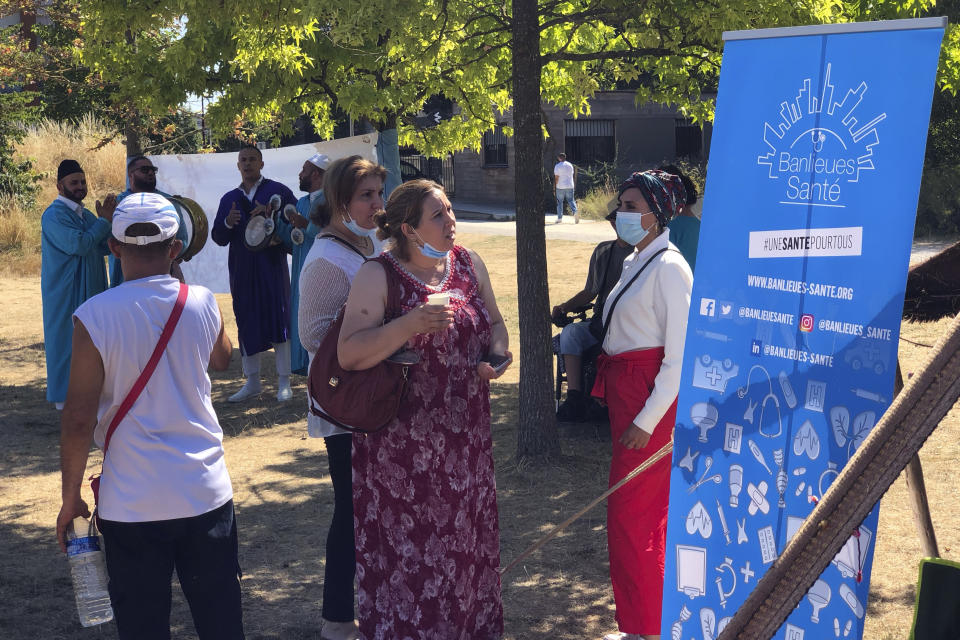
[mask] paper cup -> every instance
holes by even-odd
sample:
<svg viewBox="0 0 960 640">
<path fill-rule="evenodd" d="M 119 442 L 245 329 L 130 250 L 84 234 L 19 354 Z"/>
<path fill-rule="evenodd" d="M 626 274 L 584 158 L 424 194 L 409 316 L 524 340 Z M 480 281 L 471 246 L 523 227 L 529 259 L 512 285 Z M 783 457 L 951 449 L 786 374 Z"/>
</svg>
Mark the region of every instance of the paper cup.
<svg viewBox="0 0 960 640">
<path fill-rule="evenodd" d="M 449 304 L 450 297 L 448 293 L 434 293 L 427 296 L 427 305 L 434 306 L 445 306 Z"/>
</svg>

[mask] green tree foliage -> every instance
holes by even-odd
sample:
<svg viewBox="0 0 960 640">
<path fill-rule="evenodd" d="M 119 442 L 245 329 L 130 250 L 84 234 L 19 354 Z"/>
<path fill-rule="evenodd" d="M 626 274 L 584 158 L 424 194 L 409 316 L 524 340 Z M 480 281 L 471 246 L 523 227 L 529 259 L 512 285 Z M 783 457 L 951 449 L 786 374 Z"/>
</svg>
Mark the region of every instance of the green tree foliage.
<svg viewBox="0 0 960 640">
<path fill-rule="evenodd" d="M 0 31 L 0 194 L 13 196 L 26 206 L 32 206 L 38 187 L 39 175 L 33 170 L 32 163 L 27 159 L 18 159 L 14 157 L 15 145 L 25 138 L 25 126 L 38 119 L 38 109 L 35 105 L 37 93 L 25 90 L 25 86 L 31 79 L 17 62 L 28 55 L 26 44 L 20 37 L 18 27 L 12 27 Z"/>
</svg>

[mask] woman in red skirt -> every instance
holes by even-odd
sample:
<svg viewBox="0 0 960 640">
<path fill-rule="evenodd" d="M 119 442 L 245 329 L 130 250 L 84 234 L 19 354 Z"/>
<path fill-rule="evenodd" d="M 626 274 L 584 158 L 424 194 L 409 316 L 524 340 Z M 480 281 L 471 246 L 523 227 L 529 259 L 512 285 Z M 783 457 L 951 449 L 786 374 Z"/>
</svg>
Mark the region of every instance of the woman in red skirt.
<svg viewBox="0 0 960 640">
<path fill-rule="evenodd" d="M 604 326 L 603 351 L 598 360 L 598 374 L 592 394 L 608 405 L 613 447 L 609 484 L 614 485 L 672 438 L 693 275 L 685 259 L 669 241 L 667 224 L 687 200 L 679 177 L 660 171 L 634 172 L 620 187 L 615 221 L 619 237 L 635 246 L 635 252 L 625 260 L 621 277 L 608 296 L 603 312 Z M 660 639 L 665 540 L 669 487 L 670 460 L 668 456 L 610 496 L 608 504 L 608 541 L 610 568 L 619 632 L 607 635 L 604 640 Z"/>
</svg>

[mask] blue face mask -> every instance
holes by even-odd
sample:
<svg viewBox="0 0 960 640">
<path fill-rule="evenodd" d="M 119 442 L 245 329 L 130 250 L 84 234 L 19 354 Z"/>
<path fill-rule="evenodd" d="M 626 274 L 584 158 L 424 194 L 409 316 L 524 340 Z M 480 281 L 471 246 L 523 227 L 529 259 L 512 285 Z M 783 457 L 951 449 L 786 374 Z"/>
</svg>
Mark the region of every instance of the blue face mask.
<svg viewBox="0 0 960 640">
<path fill-rule="evenodd" d="M 376 227 L 368 229 L 361 227 L 353 220 L 347 216 L 343 216 L 342 221 L 347 229 L 354 234 L 361 237 L 374 237 L 377 231 Z"/>
<path fill-rule="evenodd" d="M 422 237 L 419 236 L 419 233 L 414 230 L 418 237 L 424 245 L 418 247 L 421 253 L 426 257 L 433 259 L 442 259 L 447 257 L 449 251 L 442 251 L 435 248 L 431 245 L 423 241 Z"/>
<path fill-rule="evenodd" d="M 643 213 L 635 212 L 617 211 L 616 216 L 615 223 L 618 236 L 625 242 L 631 245 L 635 246 L 644 240 L 651 231 L 643 227 L 642 222 Z"/>
</svg>

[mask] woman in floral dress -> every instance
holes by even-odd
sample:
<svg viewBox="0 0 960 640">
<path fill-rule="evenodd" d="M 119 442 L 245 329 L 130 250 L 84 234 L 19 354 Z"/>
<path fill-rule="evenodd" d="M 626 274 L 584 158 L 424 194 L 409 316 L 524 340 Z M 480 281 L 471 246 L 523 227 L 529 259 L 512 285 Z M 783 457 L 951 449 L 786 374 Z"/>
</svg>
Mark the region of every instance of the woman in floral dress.
<svg viewBox="0 0 960 640">
<path fill-rule="evenodd" d="M 384 212 L 376 217 L 381 239 L 392 239 L 392 249 L 361 267 L 350 290 L 339 345 L 340 364 L 349 369 L 367 369 L 404 347 L 415 352 L 421 360 L 410 369 L 408 388 L 395 419 L 380 433 L 353 436 L 353 488 L 360 633 L 367 640 L 401 640 L 406 638 L 482 640 L 499 638 L 503 629 L 499 574 L 499 536 L 490 424 L 489 381 L 501 375 L 487 361 L 497 355 L 510 359 L 507 332 L 495 300 L 485 266 L 475 253 L 455 244 L 455 216 L 442 188 L 427 180 L 405 183 L 392 193 Z M 449 294 L 447 306 L 424 304 L 432 292 Z"/>
</svg>

